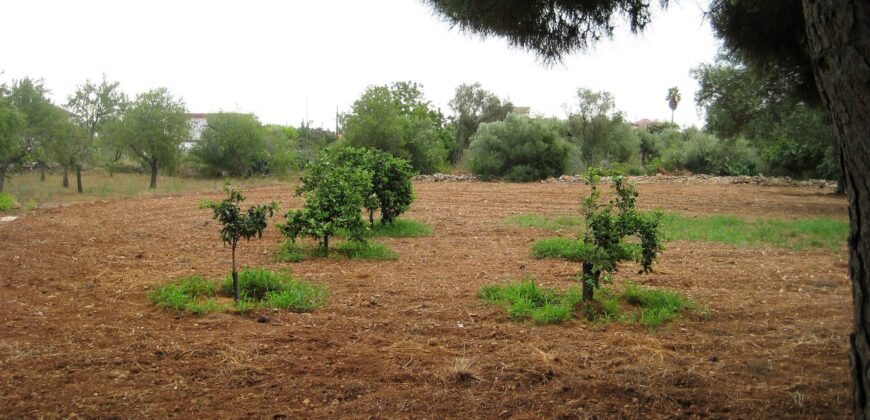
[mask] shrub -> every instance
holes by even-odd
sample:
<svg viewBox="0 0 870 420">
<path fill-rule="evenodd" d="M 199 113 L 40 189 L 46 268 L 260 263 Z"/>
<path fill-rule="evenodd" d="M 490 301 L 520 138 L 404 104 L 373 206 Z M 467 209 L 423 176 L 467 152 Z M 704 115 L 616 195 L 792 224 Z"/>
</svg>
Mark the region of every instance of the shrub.
<svg viewBox="0 0 870 420">
<path fill-rule="evenodd" d="M 568 155 L 568 146 L 553 126 L 540 120 L 514 114 L 510 114 L 504 121 L 481 124 L 476 134 L 471 138 L 469 166 L 473 172 L 485 178 L 504 177 L 509 180 L 522 182 L 560 176 L 565 168 L 565 162 Z"/>
<path fill-rule="evenodd" d="M 325 156 L 320 162 L 309 164 L 302 177 L 302 183 L 296 190 L 297 195 L 304 195 L 305 201 L 303 209 L 286 212 L 286 224 L 279 225 L 280 230 L 294 245 L 298 237 L 310 237 L 318 241 L 325 255 L 329 253 L 329 238 L 343 230 L 351 241 L 365 242 L 367 228 L 361 217 L 360 209 L 366 206 L 371 197 L 367 195 L 372 189 L 372 176 L 370 171 L 346 165 L 336 165 Z"/>
<path fill-rule="evenodd" d="M 262 126 L 255 116 L 248 114 L 222 112 L 209 115 L 206 124 L 201 133 L 201 138 L 191 150 L 191 154 L 204 165 L 208 174 L 226 176 L 247 176 L 261 174 L 268 174 L 268 155 L 264 138 L 264 131 Z"/>
<path fill-rule="evenodd" d="M 374 211 L 380 209 L 382 224 L 392 223 L 398 216 L 407 211 L 414 197 L 411 180 L 413 173 L 413 169 L 408 161 L 394 157 L 390 154 L 376 149 L 366 148 L 354 148 L 350 147 L 338 151 L 334 159 L 336 163 L 350 166 L 369 171 L 372 177 L 371 190 L 366 194 L 367 198 L 365 206 L 369 213 L 370 226 L 374 228 Z M 372 195 L 375 199 L 369 199 Z"/>
<path fill-rule="evenodd" d="M 685 131 L 683 140 L 671 143 L 662 153 L 662 164 L 668 170 L 686 170 L 696 173 L 731 176 L 736 175 L 756 175 L 761 165 L 761 161 L 756 150 L 744 139 L 722 140 L 711 134 L 704 133 L 697 130 L 690 129 Z"/>
</svg>

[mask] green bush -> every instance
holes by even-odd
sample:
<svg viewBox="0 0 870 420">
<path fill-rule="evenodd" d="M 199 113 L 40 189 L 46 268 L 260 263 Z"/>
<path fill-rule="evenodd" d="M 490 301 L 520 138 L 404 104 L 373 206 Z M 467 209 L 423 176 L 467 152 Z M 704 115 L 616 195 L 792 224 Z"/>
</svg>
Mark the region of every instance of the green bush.
<svg viewBox="0 0 870 420">
<path fill-rule="evenodd" d="M 264 139 L 264 131 L 261 124 L 255 116 L 247 114 L 221 112 L 209 115 L 200 139 L 195 145 L 190 152 L 204 167 L 207 173 L 211 175 L 230 176 L 240 176 L 265 175 L 269 173 L 268 165 L 269 157 Z"/>
<path fill-rule="evenodd" d="M 292 210 L 286 213 L 286 223 L 279 226 L 280 231 L 294 244 L 299 237 L 310 237 L 318 241 L 324 253 L 328 256 L 329 248 L 329 238 L 341 231 L 345 232 L 351 241 L 366 242 L 367 228 L 361 217 L 360 210 L 371 202 L 372 176 L 371 171 L 346 165 L 336 165 L 324 154 L 320 162 L 308 164 L 301 180 L 302 184 L 296 190 L 297 195 L 304 195 L 305 203 L 302 210 Z"/>
<path fill-rule="evenodd" d="M 11 209 L 16 201 L 14 196 L 10 194 L 0 192 L 0 211 L 7 211 Z"/>
<path fill-rule="evenodd" d="M 762 164 L 757 151 L 744 139 L 722 140 L 711 134 L 692 129 L 685 131 L 683 140 L 671 143 L 662 153 L 662 164 L 668 170 L 687 170 L 693 173 L 729 176 L 738 175 L 756 175 Z"/>
<path fill-rule="evenodd" d="M 239 285 L 240 293 L 243 297 L 242 301 L 250 302 L 244 308 L 249 306 L 251 302 L 258 302 L 262 305 L 299 312 L 305 312 L 310 311 L 325 303 L 328 292 L 326 288 L 312 283 L 296 279 L 287 273 L 270 271 L 258 268 L 242 270 L 239 274 Z M 225 293 L 232 294 L 232 278 L 228 276 L 223 282 L 222 289 Z"/>
<path fill-rule="evenodd" d="M 414 198 L 411 180 L 413 173 L 413 169 L 408 161 L 394 157 L 390 154 L 376 149 L 347 147 L 338 151 L 332 159 L 337 165 L 348 165 L 352 167 L 365 170 L 371 173 L 371 190 L 365 194 L 367 198 L 365 206 L 369 213 L 370 226 L 374 228 L 374 211 L 380 209 L 382 224 L 392 223 L 397 217 L 409 209 L 410 205 Z"/>
<path fill-rule="evenodd" d="M 544 121 L 514 114 L 510 114 L 504 121 L 481 124 L 471 140 L 469 159 L 469 166 L 472 172 L 485 178 L 504 177 L 511 181 L 524 182 L 559 176 L 563 173 L 568 152 L 568 146 L 553 126 Z"/>
</svg>

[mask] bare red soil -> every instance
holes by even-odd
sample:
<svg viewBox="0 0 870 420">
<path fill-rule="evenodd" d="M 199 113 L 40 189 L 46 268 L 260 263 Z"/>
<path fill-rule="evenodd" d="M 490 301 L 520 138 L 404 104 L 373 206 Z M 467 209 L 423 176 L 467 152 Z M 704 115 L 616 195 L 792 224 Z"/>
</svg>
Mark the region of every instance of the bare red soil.
<svg viewBox="0 0 870 420">
<path fill-rule="evenodd" d="M 313 417 L 389 418 L 674 417 L 755 418 L 788 417 L 849 417 L 851 400 L 847 343 L 852 310 L 846 251 L 795 251 L 770 247 L 742 248 L 710 243 L 670 242 L 651 275 L 637 275 L 635 269 L 622 270 L 615 282 L 632 279 L 643 284 L 676 289 L 709 308 L 709 316 L 689 315 L 653 332 L 639 325 L 595 324 L 581 319 L 550 327 L 511 322 L 500 308 L 483 305 L 475 296 L 481 286 L 533 276 L 544 286 L 563 289 L 575 285 L 576 263 L 531 259 L 528 245 L 552 232 L 505 225 L 503 217 L 521 213 L 566 214 L 577 210 L 584 185 L 419 182 L 413 210 L 406 216 L 432 224 L 435 233 L 428 238 L 380 239 L 402 255 L 397 262 L 328 260 L 278 264 L 270 258 L 282 239 L 271 226 L 262 240 L 241 244 L 242 265 L 292 270 L 295 276 L 327 285 L 331 292 L 328 304 L 309 315 L 269 310 L 250 317 L 227 313 L 185 317 L 155 308 L 144 295 L 156 286 L 192 273 L 219 279 L 229 271 L 229 250 L 218 242 L 218 225 L 196 204 L 204 198 L 220 198 L 220 194 L 120 200 L 33 211 L 0 226 L 0 417 Z M 825 216 L 846 219 L 846 200 L 819 189 L 738 185 L 677 185 L 641 184 L 639 206 L 697 214 L 722 213 L 753 217 L 799 218 Z M 279 199 L 285 209 L 300 205 L 289 186 L 246 190 L 250 203 Z"/>
</svg>

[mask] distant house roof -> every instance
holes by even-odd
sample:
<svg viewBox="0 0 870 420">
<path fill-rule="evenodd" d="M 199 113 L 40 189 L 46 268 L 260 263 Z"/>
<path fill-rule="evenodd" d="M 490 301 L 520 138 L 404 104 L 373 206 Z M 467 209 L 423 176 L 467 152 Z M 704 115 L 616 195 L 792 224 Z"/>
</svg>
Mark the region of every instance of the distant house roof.
<svg viewBox="0 0 870 420">
<path fill-rule="evenodd" d="M 520 115 L 529 115 L 530 113 L 530 107 L 520 107 L 514 106 L 512 110 L 512 112 Z"/>
<path fill-rule="evenodd" d="M 644 119 L 639 120 L 632 123 L 630 124 L 634 127 L 641 128 L 645 128 L 651 125 L 658 123 L 658 121 L 648 119 L 644 118 Z"/>
</svg>

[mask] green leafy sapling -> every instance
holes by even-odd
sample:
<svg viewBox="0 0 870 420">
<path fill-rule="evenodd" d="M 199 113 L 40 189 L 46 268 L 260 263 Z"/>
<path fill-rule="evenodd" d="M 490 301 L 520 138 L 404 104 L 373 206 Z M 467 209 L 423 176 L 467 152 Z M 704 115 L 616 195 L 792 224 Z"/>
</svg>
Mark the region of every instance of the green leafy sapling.
<svg viewBox="0 0 870 420">
<path fill-rule="evenodd" d="M 636 199 L 638 195 L 636 188 L 620 176 L 613 177 L 612 183 L 615 196 L 604 205 L 599 202 L 601 193 L 598 186 L 600 180 L 598 171 L 591 167 L 587 173 L 587 181 L 591 188 L 591 194 L 583 200 L 581 211 L 585 221 L 586 229 L 582 239 L 583 245 L 582 259 L 583 293 L 583 301 L 592 301 L 594 288 L 599 286 L 601 275 L 607 276 L 615 271 L 619 262 L 634 260 L 641 264 L 643 273 L 650 272 L 653 264 L 662 248 L 662 241 L 659 227 L 661 212 L 641 213 L 635 209 Z M 627 243 L 623 241 L 628 237 L 636 237 L 640 243 Z"/>
<path fill-rule="evenodd" d="M 238 274 L 236 260 L 236 251 L 238 242 L 242 238 L 249 240 L 254 237 L 261 237 L 267 225 L 266 219 L 273 216 L 278 207 L 276 202 L 251 206 L 243 213 L 238 204 L 245 200 L 241 193 L 230 186 L 228 182 L 224 185 L 224 190 L 227 194 L 227 198 L 218 202 L 207 201 L 201 204 L 200 208 L 207 208 L 213 211 L 213 218 L 218 220 L 222 226 L 220 236 L 224 244 L 232 246 L 232 272 L 234 301 L 239 302 Z"/>
<path fill-rule="evenodd" d="M 337 152 L 333 159 L 336 164 L 348 166 L 369 171 L 372 176 L 371 190 L 365 193 L 366 199 L 364 207 L 368 213 L 370 227 L 374 229 L 374 211 L 380 209 L 381 214 L 381 224 L 389 224 L 394 222 L 399 215 L 408 210 L 414 198 L 411 180 L 413 176 L 413 168 L 407 160 L 398 158 L 387 152 L 370 148 L 358 148 L 348 147 Z"/>
<path fill-rule="evenodd" d="M 320 162 L 309 164 L 301 178 L 302 183 L 296 190 L 296 195 L 304 195 L 305 203 L 302 209 L 286 212 L 286 224 L 279 225 L 279 230 L 294 243 L 298 237 L 310 237 L 318 241 L 325 255 L 328 256 L 329 248 L 329 239 L 340 230 L 346 231 L 349 240 L 366 243 L 367 228 L 361 217 L 360 211 L 370 199 L 371 183 L 371 175 L 369 171 L 347 165 L 335 165 L 327 159 L 322 159 Z"/>
</svg>

